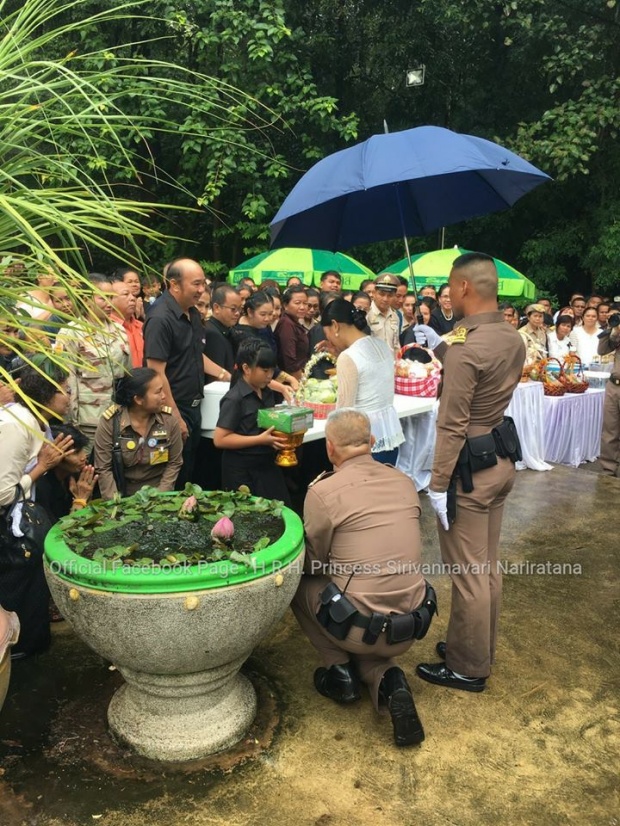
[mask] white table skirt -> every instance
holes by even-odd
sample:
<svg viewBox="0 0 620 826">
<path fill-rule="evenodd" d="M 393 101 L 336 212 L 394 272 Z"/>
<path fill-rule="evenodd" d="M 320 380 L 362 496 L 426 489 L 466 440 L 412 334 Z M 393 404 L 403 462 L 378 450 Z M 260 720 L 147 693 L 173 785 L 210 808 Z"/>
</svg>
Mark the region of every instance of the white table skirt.
<svg viewBox="0 0 620 826">
<path fill-rule="evenodd" d="M 545 419 L 545 459 L 550 462 L 578 467 L 582 462 L 595 461 L 599 454 L 602 426 L 604 389 L 589 389 L 583 394 L 566 394 L 560 397 L 544 397 Z"/>
<path fill-rule="evenodd" d="M 544 395 L 542 383 L 531 381 L 518 383 L 510 403 L 506 411 L 506 415 L 514 418 L 522 449 L 523 461 L 516 464 L 517 470 L 522 470 L 527 468 L 538 471 L 552 470 L 552 466 L 544 461 L 545 454 Z"/>
<path fill-rule="evenodd" d="M 436 422 L 439 403 L 435 402 L 431 411 L 401 419 L 405 442 L 400 445 L 396 467 L 412 479 L 418 492 L 429 487 L 436 439 Z"/>
</svg>

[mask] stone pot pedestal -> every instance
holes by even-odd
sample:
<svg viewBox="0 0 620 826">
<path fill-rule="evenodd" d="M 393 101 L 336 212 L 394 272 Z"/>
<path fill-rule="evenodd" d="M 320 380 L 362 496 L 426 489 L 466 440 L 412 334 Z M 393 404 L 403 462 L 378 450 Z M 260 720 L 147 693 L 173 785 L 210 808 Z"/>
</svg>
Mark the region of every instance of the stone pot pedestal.
<svg viewBox="0 0 620 826">
<path fill-rule="evenodd" d="M 286 532 L 278 542 L 255 554 L 256 570 L 226 577 L 197 567 L 183 571 L 148 572 L 146 579 L 128 573 L 124 584 L 118 572 L 104 572 L 96 584 L 95 565 L 69 551 L 55 527 L 46 543 L 46 577 L 59 610 L 83 640 L 102 657 L 115 665 L 127 681 L 113 696 L 107 713 L 112 734 L 145 757 L 163 761 L 182 761 L 198 759 L 231 747 L 247 733 L 256 713 L 256 696 L 252 684 L 238 671 L 260 641 L 270 633 L 291 603 L 301 577 L 304 550 L 302 521 L 290 510 L 284 514 Z M 76 558 L 69 566 L 67 553 Z"/>
</svg>

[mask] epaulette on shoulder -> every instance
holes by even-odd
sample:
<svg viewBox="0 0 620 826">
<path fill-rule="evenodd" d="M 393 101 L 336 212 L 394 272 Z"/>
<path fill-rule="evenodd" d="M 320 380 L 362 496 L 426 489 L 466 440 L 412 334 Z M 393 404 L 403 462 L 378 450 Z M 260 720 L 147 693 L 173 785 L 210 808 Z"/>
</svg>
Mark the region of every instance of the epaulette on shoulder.
<svg viewBox="0 0 620 826">
<path fill-rule="evenodd" d="M 114 403 L 108 407 L 103 414 L 103 419 L 109 420 L 122 408 L 117 404 Z"/>
<path fill-rule="evenodd" d="M 465 342 L 468 334 L 468 330 L 465 326 L 460 326 L 455 328 L 450 332 L 445 337 L 446 342 L 450 345 L 457 344 L 461 344 Z"/>
<path fill-rule="evenodd" d="M 320 481 L 330 477 L 330 476 L 334 475 L 334 471 L 324 471 L 318 475 L 308 486 L 308 489 L 312 487 Z"/>
<path fill-rule="evenodd" d="M 170 406 L 162 406 L 161 411 L 162 413 L 171 414 L 174 412 Z"/>
</svg>

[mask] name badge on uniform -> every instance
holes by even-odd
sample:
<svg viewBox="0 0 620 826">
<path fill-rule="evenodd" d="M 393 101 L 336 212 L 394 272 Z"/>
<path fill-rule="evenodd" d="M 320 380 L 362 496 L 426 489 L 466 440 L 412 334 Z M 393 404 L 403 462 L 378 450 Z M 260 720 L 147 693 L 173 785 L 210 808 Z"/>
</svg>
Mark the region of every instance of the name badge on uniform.
<svg viewBox="0 0 620 826">
<path fill-rule="evenodd" d="M 169 460 L 169 452 L 167 447 L 163 446 L 153 450 L 151 450 L 149 454 L 149 464 L 154 465 L 163 463 L 167 463 Z"/>
</svg>

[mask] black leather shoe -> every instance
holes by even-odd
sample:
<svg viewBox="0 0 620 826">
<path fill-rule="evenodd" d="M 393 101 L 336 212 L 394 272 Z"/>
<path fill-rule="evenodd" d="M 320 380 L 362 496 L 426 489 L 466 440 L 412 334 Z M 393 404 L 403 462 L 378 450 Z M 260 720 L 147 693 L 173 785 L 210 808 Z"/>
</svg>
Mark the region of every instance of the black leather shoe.
<svg viewBox="0 0 620 826">
<path fill-rule="evenodd" d="M 445 661 L 446 655 L 446 641 L 441 641 L 436 644 L 436 649 L 435 649 L 437 654 L 441 659 Z"/>
<path fill-rule="evenodd" d="M 354 702 L 360 699 L 360 682 L 351 663 L 333 665 L 328 669 L 323 667 L 316 670 L 314 674 L 314 683 L 317 690 L 322 695 L 339 703 L 345 704 Z"/>
<path fill-rule="evenodd" d="M 386 703 L 391 716 L 395 744 L 399 747 L 422 743 L 425 738 L 425 734 L 414 703 L 410 687 L 402 670 L 397 667 L 392 667 L 384 675 L 381 683 L 380 696 Z"/>
<path fill-rule="evenodd" d="M 442 662 L 434 664 L 423 663 L 416 666 L 416 672 L 419 677 L 428 682 L 446 687 L 454 688 L 471 692 L 481 692 L 485 689 L 486 678 L 464 678 L 458 676 Z"/>
</svg>

